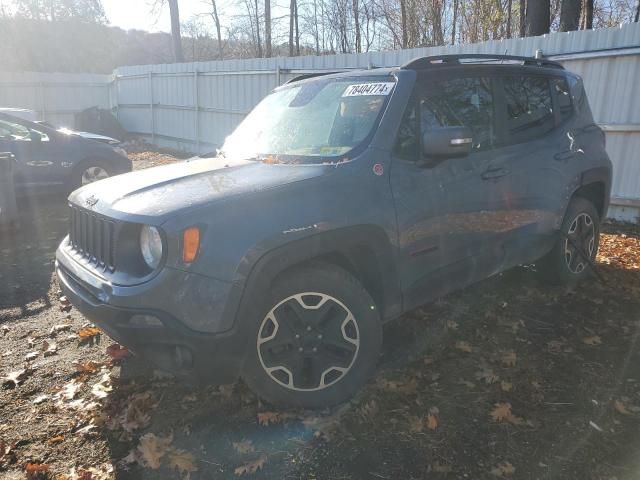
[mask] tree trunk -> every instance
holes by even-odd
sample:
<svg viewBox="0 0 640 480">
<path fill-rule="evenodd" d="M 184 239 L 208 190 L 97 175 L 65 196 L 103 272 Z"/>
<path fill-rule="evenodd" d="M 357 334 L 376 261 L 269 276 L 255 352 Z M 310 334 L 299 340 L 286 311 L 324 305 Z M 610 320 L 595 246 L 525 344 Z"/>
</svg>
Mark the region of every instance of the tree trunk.
<svg viewBox="0 0 640 480">
<path fill-rule="evenodd" d="M 272 56 L 271 33 L 271 7 L 270 0 L 265 0 L 264 12 L 265 18 L 265 55 L 268 59 Z"/>
<path fill-rule="evenodd" d="M 258 0 L 254 0 L 255 14 L 255 19 L 257 46 L 257 57 L 260 58 L 262 57 L 262 47 L 260 33 L 259 11 L 258 8 Z"/>
<path fill-rule="evenodd" d="M 560 18 L 559 31 L 564 32 L 578 30 L 581 12 L 582 0 L 562 0 Z"/>
<path fill-rule="evenodd" d="M 529 0 L 526 5 L 525 28 L 526 36 L 537 36 L 549 33 L 550 29 L 550 0 Z"/>
<path fill-rule="evenodd" d="M 512 31 L 511 27 L 512 21 L 512 0 L 508 0 L 507 5 L 507 21 L 506 32 L 506 36 L 509 40 L 512 36 Z"/>
<path fill-rule="evenodd" d="M 361 37 L 359 17 L 359 7 L 358 0 L 352 0 L 352 4 L 354 20 L 355 36 L 355 49 L 356 53 L 361 53 Z"/>
<path fill-rule="evenodd" d="M 401 16 L 402 43 L 402 48 L 407 48 L 408 40 L 407 23 L 406 0 L 400 0 Z"/>
<path fill-rule="evenodd" d="M 525 29 L 526 24 L 525 20 L 526 14 L 526 0 L 520 0 L 519 3 L 519 37 L 525 37 L 526 33 L 526 27 Z"/>
<path fill-rule="evenodd" d="M 585 0 L 584 9 L 585 7 L 584 16 L 584 29 L 593 29 L 593 16 L 594 0 Z"/>
<path fill-rule="evenodd" d="M 442 26 L 442 0 L 432 0 L 432 12 L 433 18 L 432 22 L 433 28 L 433 43 L 438 46 L 444 45 L 444 36 Z"/>
<path fill-rule="evenodd" d="M 300 46 L 299 42 L 300 38 L 299 31 L 299 23 L 298 4 L 297 0 L 294 0 L 295 8 L 295 14 L 294 18 L 295 22 L 295 37 L 296 51 L 296 55 L 299 56 L 300 54 Z"/>
<path fill-rule="evenodd" d="M 456 29 L 458 17 L 458 0 L 453 0 L 453 9 L 452 28 L 451 45 L 455 45 L 456 35 Z"/>
<path fill-rule="evenodd" d="M 294 33 L 294 20 L 295 4 L 295 0 L 290 0 L 290 4 L 289 33 L 289 56 L 292 57 L 294 56 L 294 45 L 293 41 Z"/>
<path fill-rule="evenodd" d="M 173 43 L 174 57 L 174 61 L 178 63 L 184 62 L 184 58 L 182 48 L 182 43 L 180 30 L 179 9 L 178 4 L 178 0 L 168 0 L 170 10 L 171 26 L 171 30 Z"/>
<path fill-rule="evenodd" d="M 218 44 L 218 55 L 219 59 L 223 59 L 224 56 L 222 39 L 221 34 L 221 29 L 220 20 L 218 15 L 216 2 L 215 0 L 211 0 L 212 8 L 212 18 L 214 22 L 216 29 L 217 38 Z"/>
<path fill-rule="evenodd" d="M 634 22 L 636 22 L 636 23 L 640 21 L 640 0 L 637 0 L 635 13 Z"/>
</svg>

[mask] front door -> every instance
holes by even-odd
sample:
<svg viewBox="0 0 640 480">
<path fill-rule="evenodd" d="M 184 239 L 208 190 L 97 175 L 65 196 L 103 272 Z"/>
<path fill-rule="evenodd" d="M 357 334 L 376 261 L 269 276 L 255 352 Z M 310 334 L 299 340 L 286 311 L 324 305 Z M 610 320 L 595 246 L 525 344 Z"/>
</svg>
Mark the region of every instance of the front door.
<svg viewBox="0 0 640 480">
<path fill-rule="evenodd" d="M 391 172 L 391 183 L 396 209 L 399 239 L 399 270 L 401 274 L 406 308 L 411 308 L 452 290 L 473 282 L 494 272 L 501 263 L 503 255 L 502 245 L 495 240 L 499 230 L 493 214 L 492 183 L 483 177 L 490 168 L 496 141 L 493 94 L 493 79 L 481 77 L 438 78 L 434 76 L 419 78 L 414 97 L 406 112 L 396 145 Z M 468 156 L 440 159 L 426 158 L 422 156 L 421 138 L 425 131 L 447 126 L 467 126 L 473 131 L 473 148 Z"/>
</svg>

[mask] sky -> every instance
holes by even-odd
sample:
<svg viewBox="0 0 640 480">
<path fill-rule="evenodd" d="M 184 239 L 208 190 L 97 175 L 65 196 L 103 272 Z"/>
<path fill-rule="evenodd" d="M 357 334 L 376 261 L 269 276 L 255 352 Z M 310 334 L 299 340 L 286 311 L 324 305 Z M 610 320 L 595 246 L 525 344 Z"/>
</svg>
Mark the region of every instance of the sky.
<svg viewBox="0 0 640 480">
<path fill-rule="evenodd" d="M 151 13 L 154 4 L 154 0 L 102 0 L 102 4 L 105 10 L 106 15 L 112 26 L 117 26 L 127 30 L 130 29 L 137 29 L 155 32 L 160 31 L 170 32 L 170 19 L 168 6 L 165 5 L 159 13 Z M 185 21 L 196 14 L 208 12 L 208 3 L 203 0 L 179 0 L 181 22 Z"/>
</svg>

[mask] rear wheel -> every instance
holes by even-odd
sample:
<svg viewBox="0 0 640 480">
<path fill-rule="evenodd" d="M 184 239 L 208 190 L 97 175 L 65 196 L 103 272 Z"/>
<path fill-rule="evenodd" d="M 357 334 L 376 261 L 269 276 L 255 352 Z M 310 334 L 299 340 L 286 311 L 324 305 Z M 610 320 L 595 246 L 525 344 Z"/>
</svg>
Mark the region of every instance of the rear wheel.
<svg viewBox="0 0 640 480">
<path fill-rule="evenodd" d="M 547 281 L 560 284 L 570 284 L 580 281 L 588 275 L 597 253 L 600 229 L 600 218 L 594 205 L 589 201 L 580 197 L 576 197 L 571 200 L 559 232 L 559 236 L 553 248 L 538 264 L 539 269 Z"/>
<path fill-rule="evenodd" d="M 343 402 L 349 398 L 364 384 L 374 368 L 381 348 L 382 332 L 379 314 L 371 297 L 356 279 L 346 272 L 330 265 L 317 264 L 312 266 L 293 270 L 277 280 L 262 305 L 260 317 L 254 325 L 243 376 L 248 385 L 258 394 L 274 404 L 314 408 L 319 408 Z"/>
</svg>

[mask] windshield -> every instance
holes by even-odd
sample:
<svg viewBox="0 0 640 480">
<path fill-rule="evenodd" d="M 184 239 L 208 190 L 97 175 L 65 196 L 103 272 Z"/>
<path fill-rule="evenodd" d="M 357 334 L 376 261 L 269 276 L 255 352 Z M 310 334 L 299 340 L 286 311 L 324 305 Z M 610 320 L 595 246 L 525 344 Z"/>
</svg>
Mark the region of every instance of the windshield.
<svg viewBox="0 0 640 480">
<path fill-rule="evenodd" d="M 385 104 L 395 84 L 391 77 L 368 77 L 329 79 L 319 79 L 279 90 L 269 95 L 260 103 L 253 110 L 226 140 L 221 151 L 227 158 L 256 159 L 272 162 L 288 162 L 299 163 L 324 159 L 331 161 L 331 157 L 341 157 L 366 141 L 373 132 Z"/>
</svg>

